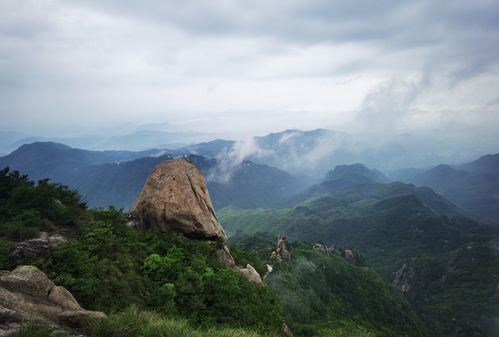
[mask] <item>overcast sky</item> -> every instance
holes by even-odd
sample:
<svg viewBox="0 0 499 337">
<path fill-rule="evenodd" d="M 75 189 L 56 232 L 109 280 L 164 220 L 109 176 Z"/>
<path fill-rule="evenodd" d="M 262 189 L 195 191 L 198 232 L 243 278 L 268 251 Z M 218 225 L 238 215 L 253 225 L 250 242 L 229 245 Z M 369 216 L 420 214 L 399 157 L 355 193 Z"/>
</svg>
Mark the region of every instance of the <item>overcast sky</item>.
<svg viewBox="0 0 499 337">
<path fill-rule="evenodd" d="M 378 132 L 419 132 L 437 129 L 450 125 L 499 131 L 499 0 L 405 1 L 297 0 L 207 1 L 124 0 L 101 1 L 0 0 L 0 130 L 17 130 L 40 135 L 49 133 L 63 135 L 128 123 L 144 124 L 168 122 L 177 130 L 194 130 L 223 134 L 231 133 L 256 134 L 288 128 L 309 129 L 323 127 L 350 132 L 363 132 L 367 129 Z"/>
</svg>

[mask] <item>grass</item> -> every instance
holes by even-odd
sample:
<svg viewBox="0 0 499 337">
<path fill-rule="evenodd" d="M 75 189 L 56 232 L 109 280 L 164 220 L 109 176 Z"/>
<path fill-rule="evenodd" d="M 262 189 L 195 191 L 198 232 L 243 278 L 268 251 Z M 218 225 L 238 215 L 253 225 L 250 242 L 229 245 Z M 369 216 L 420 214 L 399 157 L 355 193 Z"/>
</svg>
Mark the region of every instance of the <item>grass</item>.
<svg viewBox="0 0 499 337">
<path fill-rule="evenodd" d="M 342 328 L 331 330 L 327 329 L 329 330 L 320 331 L 317 336 L 324 337 L 379 337 L 375 333 L 366 329 L 362 327 L 355 327 L 353 328 Z"/>
<path fill-rule="evenodd" d="M 212 328 L 205 330 L 193 328 L 187 321 L 169 318 L 150 311 L 141 311 L 133 307 L 123 312 L 111 315 L 107 318 L 103 319 L 94 320 L 85 332 L 90 337 L 278 337 L 275 335 L 263 335 L 257 332 L 244 329 L 216 328 Z M 60 332 L 42 322 L 33 320 L 24 322 L 13 337 L 67 337 L 68 335 Z M 360 327 L 332 329 L 327 329 L 319 332 L 317 336 L 324 337 L 377 337 L 374 333 Z"/>
<path fill-rule="evenodd" d="M 149 311 L 141 311 L 136 308 L 132 307 L 122 312 L 111 315 L 107 318 L 93 321 L 86 332 L 89 337 L 276 337 L 269 335 L 265 335 L 245 329 L 217 328 L 211 328 L 207 330 L 193 328 L 187 321 L 178 319 L 168 318 L 159 314 Z"/>
</svg>

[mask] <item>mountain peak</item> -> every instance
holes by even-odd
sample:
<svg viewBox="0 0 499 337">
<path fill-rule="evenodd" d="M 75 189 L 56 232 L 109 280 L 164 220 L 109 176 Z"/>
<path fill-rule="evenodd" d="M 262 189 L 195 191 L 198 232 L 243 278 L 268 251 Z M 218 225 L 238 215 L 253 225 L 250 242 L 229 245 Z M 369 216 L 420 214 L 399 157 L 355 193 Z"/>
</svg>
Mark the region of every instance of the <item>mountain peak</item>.
<svg viewBox="0 0 499 337">
<path fill-rule="evenodd" d="M 70 146 L 60 143 L 50 141 L 40 142 L 35 142 L 21 145 L 16 151 L 22 151 L 30 149 L 39 150 L 55 150 L 68 149 L 72 149 Z"/>
<path fill-rule="evenodd" d="M 352 183 L 381 183 L 389 181 L 384 174 L 377 170 L 372 170 L 360 163 L 345 165 L 337 165 L 334 169 L 329 171 L 326 175 L 325 181 L 336 181 L 340 180 L 349 181 Z"/>
</svg>

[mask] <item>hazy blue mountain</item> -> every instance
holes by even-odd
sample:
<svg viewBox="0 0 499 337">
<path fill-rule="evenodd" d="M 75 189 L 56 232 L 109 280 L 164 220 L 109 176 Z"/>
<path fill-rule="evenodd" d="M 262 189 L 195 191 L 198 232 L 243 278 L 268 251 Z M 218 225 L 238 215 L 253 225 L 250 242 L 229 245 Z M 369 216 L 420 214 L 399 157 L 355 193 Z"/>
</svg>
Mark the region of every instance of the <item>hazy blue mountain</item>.
<svg viewBox="0 0 499 337">
<path fill-rule="evenodd" d="M 493 154 L 484 156 L 476 160 L 466 164 L 456 165 L 440 165 L 422 170 L 404 170 L 393 173 L 393 178 L 412 183 L 418 186 L 429 186 L 459 206 L 476 214 L 486 221 L 493 223 L 498 223 L 499 215 L 499 154 Z"/>
<path fill-rule="evenodd" d="M 454 143 L 429 137 L 406 134 L 399 135 L 387 140 L 369 140 L 365 135 L 353 135 L 326 129 L 316 129 L 311 131 L 293 130 L 286 130 L 244 140 L 236 142 L 228 140 L 218 140 L 200 144 L 196 144 L 180 149 L 182 154 L 194 153 L 212 157 L 223 157 L 227 154 L 247 159 L 257 163 L 265 164 L 285 170 L 293 174 L 304 174 L 316 177 L 322 177 L 332 166 L 362 162 L 369 166 L 379 168 L 383 170 L 391 170 L 406 167 L 423 167 L 436 164 L 448 160 L 458 161 L 470 158 L 470 153 L 476 153 L 476 149 L 469 148 L 459 143 Z"/>
<path fill-rule="evenodd" d="M 137 158 L 149 156 L 157 152 L 159 150 L 151 150 L 142 152 L 120 151 L 91 151 L 72 148 L 66 145 L 50 142 L 38 142 L 24 145 L 19 148 L 8 155 L 0 158 L 0 167 L 10 166 L 13 169 L 22 171 L 24 174 L 28 174 L 32 180 L 39 180 L 48 177 L 60 182 L 64 182 L 76 174 L 78 170 L 94 165 L 131 160 Z"/>
<path fill-rule="evenodd" d="M 25 145 L 8 155 L 0 158 L 0 168 L 8 166 L 30 176 L 34 181 L 49 178 L 53 181 L 66 185 L 79 191 L 85 201 L 92 207 L 106 207 L 110 205 L 126 209 L 132 206 L 148 175 L 159 162 L 173 158 L 173 154 L 166 153 L 162 150 L 151 150 L 139 152 L 123 151 L 92 151 L 77 149 L 61 144 L 45 142 Z M 219 208 L 230 205 L 241 207 L 275 207 L 283 200 L 295 195 L 306 187 L 307 181 L 279 169 L 249 161 L 245 161 L 231 168 L 230 172 L 224 171 L 224 179 L 218 179 L 219 163 L 216 159 L 192 154 L 187 156 L 208 177 L 208 184 L 214 207 Z"/>
<path fill-rule="evenodd" d="M 175 149 L 185 147 L 190 144 L 208 139 L 208 135 L 200 132 L 180 131 L 174 126 L 167 123 L 159 124 L 147 124 L 143 125 L 129 124 L 125 124 L 101 129 L 82 134 L 52 137 L 54 136 L 48 135 L 38 136 L 6 131 L 0 131 L 0 152 L 10 152 L 23 145 L 38 142 L 53 142 L 65 144 L 72 147 L 93 150 L 118 150 L 139 151 L 157 148 Z"/>
<path fill-rule="evenodd" d="M 229 151 L 236 141 L 229 140 L 217 139 L 212 141 L 186 146 L 178 149 L 178 152 L 185 154 L 197 154 L 212 158 L 218 156 L 222 153 Z"/>
<path fill-rule="evenodd" d="M 248 152 L 248 159 L 280 168 L 295 174 L 299 173 L 317 176 L 323 176 L 325 172 L 336 165 L 351 164 L 361 162 L 371 167 L 387 170 L 408 167 L 423 167 L 451 160 L 455 163 L 464 160 L 477 153 L 477 149 L 455 142 L 423 135 L 401 134 L 385 140 L 381 139 L 370 139 L 362 134 L 354 135 L 326 129 L 318 129 L 309 131 L 293 130 L 287 130 L 270 134 L 262 137 L 255 137 L 253 152 L 248 151 L 248 146 L 242 149 Z"/>
<path fill-rule="evenodd" d="M 104 140 L 97 145 L 96 148 L 101 149 L 126 150 L 137 151 L 154 148 L 164 148 L 171 143 L 190 143 L 192 140 L 200 138 L 200 134 L 195 132 L 181 132 L 154 130 L 139 130 L 132 133 L 112 136 Z"/>
<path fill-rule="evenodd" d="M 9 131 L 1 130 L 0 133 L 0 152 L 3 153 L 9 153 L 13 150 L 17 148 L 17 146 L 13 146 L 12 144 L 20 139 L 24 138 L 27 136 L 24 134 L 19 132 L 13 131 Z"/>
<path fill-rule="evenodd" d="M 346 165 L 337 165 L 334 169 L 329 171 L 326 175 L 325 180 L 328 181 L 339 181 L 352 184 L 373 183 L 384 183 L 390 180 L 381 172 L 377 170 L 372 170 L 368 168 L 363 164 L 357 163 L 358 164 Z"/>
<path fill-rule="evenodd" d="M 264 164 L 282 169 L 293 174 L 307 175 L 317 178 L 321 177 L 333 166 L 361 162 L 371 167 L 375 167 L 384 171 L 409 167 L 422 168 L 444 162 L 454 164 L 473 158 L 483 147 L 463 144 L 454 138 L 437 139 L 433 136 L 402 134 L 385 140 L 377 139 L 373 140 L 362 134 L 354 135 L 326 129 L 318 129 L 306 131 L 298 130 L 286 130 L 238 141 L 219 139 L 205 141 L 210 135 L 197 132 L 179 131 L 167 124 L 136 126 L 130 125 L 102 130 L 93 134 L 62 138 L 49 138 L 31 137 L 20 139 L 13 136 L 8 149 L 3 152 L 10 151 L 24 144 L 39 141 L 50 141 L 67 144 L 73 147 L 97 150 L 127 150 L 136 151 L 155 148 L 166 149 L 163 153 L 178 155 L 198 154 L 212 158 L 238 157 L 240 162 L 245 159 L 260 164 Z M 0 146 L 2 137 L 0 133 Z"/>
</svg>

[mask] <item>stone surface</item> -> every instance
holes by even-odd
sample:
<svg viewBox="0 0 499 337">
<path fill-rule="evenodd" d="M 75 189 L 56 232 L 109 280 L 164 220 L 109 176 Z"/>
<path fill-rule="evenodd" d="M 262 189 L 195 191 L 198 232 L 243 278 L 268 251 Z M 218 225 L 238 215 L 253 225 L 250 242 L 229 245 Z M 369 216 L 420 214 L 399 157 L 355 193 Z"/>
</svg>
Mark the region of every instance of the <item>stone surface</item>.
<svg viewBox="0 0 499 337">
<path fill-rule="evenodd" d="M 499 283 L 498 283 L 495 288 L 493 295 L 489 298 L 489 301 L 495 304 L 499 303 Z"/>
<path fill-rule="evenodd" d="M 347 250 L 349 249 L 345 250 L 343 256 L 345 259 L 346 260 L 352 263 L 356 262 L 355 261 L 355 257 L 352 250 Z"/>
<path fill-rule="evenodd" d="M 281 235 L 279 235 L 277 240 L 276 249 L 276 250 L 271 253 L 270 260 L 271 263 L 280 263 L 284 261 L 289 260 L 291 257 L 291 253 L 288 251 L 287 246 L 287 240 L 285 236 Z"/>
<path fill-rule="evenodd" d="M 35 319 L 45 321 L 53 325 L 59 324 L 73 328 L 85 326 L 91 318 L 102 318 L 106 315 L 100 312 L 84 310 L 78 303 L 69 291 L 62 287 L 55 285 L 44 273 L 34 266 L 19 266 L 11 272 L 5 271 L 0 271 L 0 325 L 6 324 L 6 329 L 0 329 L 0 336 L 12 332 L 12 329 L 16 329 L 22 321 Z"/>
<path fill-rule="evenodd" d="M 259 274 L 250 264 L 247 264 L 246 268 L 242 268 L 237 266 L 232 255 L 231 254 L 229 248 L 225 246 L 217 250 L 216 253 L 218 259 L 221 264 L 226 266 L 240 273 L 246 277 L 250 282 L 257 284 L 261 284 L 262 282 L 261 276 Z"/>
<path fill-rule="evenodd" d="M 242 268 L 236 267 L 236 271 L 240 272 L 243 275 L 251 282 L 257 284 L 261 284 L 262 282 L 261 276 L 259 274 L 250 264 L 247 264 L 246 268 Z"/>
<path fill-rule="evenodd" d="M 135 226 L 145 229 L 151 229 L 166 232 L 170 231 L 179 232 L 189 237 L 200 239 L 214 240 L 219 239 L 226 240 L 226 235 L 216 216 L 212 205 L 203 174 L 186 158 L 180 158 L 161 162 L 148 177 L 131 213 Z"/>
<path fill-rule="evenodd" d="M 283 323 L 282 326 L 282 331 L 286 336 L 290 337 L 294 337 L 294 336 L 291 330 L 286 323 Z"/>
<path fill-rule="evenodd" d="M 325 245 L 321 243 L 317 243 L 315 244 L 314 244 L 313 248 L 317 251 L 328 254 L 330 252 L 329 248 Z"/>
<path fill-rule="evenodd" d="M 236 266 L 234 259 L 229 250 L 227 246 L 224 245 L 224 247 L 217 250 L 216 253 L 217 257 L 221 264 L 231 268 Z"/>
<path fill-rule="evenodd" d="M 49 255 L 50 250 L 58 246 L 67 242 L 67 239 L 63 235 L 59 234 L 54 234 L 49 236 L 47 232 L 41 232 L 39 237 L 37 238 L 20 242 L 15 245 L 13 250 L 9 256 L 9 259 L 13 262 L 18 261 L 25 258 L 45 257 Z"/>
</svg>

